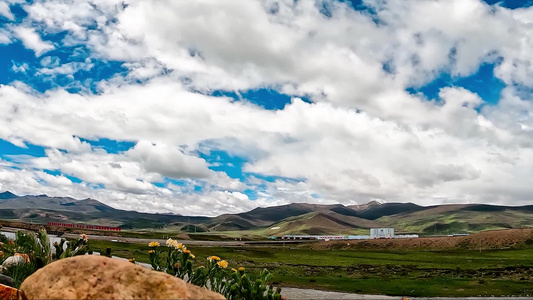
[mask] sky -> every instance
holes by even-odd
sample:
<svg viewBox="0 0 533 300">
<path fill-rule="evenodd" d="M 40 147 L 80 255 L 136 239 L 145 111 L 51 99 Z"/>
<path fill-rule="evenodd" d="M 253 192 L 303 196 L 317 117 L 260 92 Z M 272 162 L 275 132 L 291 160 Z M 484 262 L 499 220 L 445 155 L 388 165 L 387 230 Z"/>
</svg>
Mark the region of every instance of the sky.
<svg viewBox="0 0 533 300">
<path fill-rule="evenodd" d="M 68 196 L 78 199 L 92 198 L 117 208 L 137 211 L 211 216 L 297 202 L 352 205 L 372 201 L 411 202 L 423 205 L 458 203 L 481 203 L 511 205 L 533 205 L 533 5 L 533 1 L 507 0 L 224 0 L 126 0 L 42 1 L 0 0 L 0 190 L 22 195 Z"/>
</svg>

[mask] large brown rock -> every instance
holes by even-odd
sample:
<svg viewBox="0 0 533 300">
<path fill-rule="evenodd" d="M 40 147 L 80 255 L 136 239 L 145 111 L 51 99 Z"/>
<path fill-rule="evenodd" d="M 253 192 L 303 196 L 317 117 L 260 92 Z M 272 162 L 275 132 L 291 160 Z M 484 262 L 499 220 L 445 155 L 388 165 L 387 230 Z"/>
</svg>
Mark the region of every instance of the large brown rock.
<svg viewBox="0 0 533 300">
<path fill-rule="evenodd" d="M 187 283 L 180 279 L 161 272 L 157 272 L 125 261 L 100 256 L 85 255 L 60 260 L 44 267 L 26 279 L 21 285 L 19 294 L 22 299 L 225 299 L 222 295 Z"/>
</svg>

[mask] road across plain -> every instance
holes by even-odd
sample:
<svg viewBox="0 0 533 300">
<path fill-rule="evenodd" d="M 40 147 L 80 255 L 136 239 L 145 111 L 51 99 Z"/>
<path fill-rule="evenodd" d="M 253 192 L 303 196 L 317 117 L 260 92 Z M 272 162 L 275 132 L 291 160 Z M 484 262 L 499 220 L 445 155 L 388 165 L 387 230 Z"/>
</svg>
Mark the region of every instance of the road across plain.
<svg viewBox="0 0 533 300">
<path fill-rule="evenodd" d="M 379 295 L 357 294 L 325 291 L 319 290 L 282 287 L 282 292 L 281 294 L 289 300 L 319 299 L 357 300 L 361 299 L 366 300 L 400 300 L 404 299 L 429 300 L 457 300 L 461 299 L 472 300 L 485 300 L 489 299 L 502 300 L 531 300 L 531 297 L 462 297 L 458 298 L 450 297 L 413 297 L 391 296 Z"/>
<path fill-rule="evenodd" d="M 253 241 L 231 240 L 214 241 L 198 240 L 178 240 L 178 242 L 188 245 L 211 247 L 219 246 L 224 247 L 233 247 L 256 246 L 271 246 L 275 245 L 279 246 L 306 243 L 312 243 L 315 241 L 301 240 L 292 240 L 278 241 L 274 240 L 262 241 Z M 112 241 L 118 242 L 140 244 L 147 244 L 153 241 L 159 242 L 162 246 L 166 243 L 167 239 L 153 239 L 129 237 L 113 236 L 95 235 L 87 234 L 87 238 L 95 240 Z M 59 237 L 70 239 L 76 239 L 80 237 L 81 234 L 65 233 Z M 16 232 L 20 230 L 29 230 L 27 229 L 16 228 L 10 227 L 3 227 L 1 230 L 9 232 Z"/>
<path fill-rule="evenodd" d="M 271 246 L 276 245 L 278 246 L 294 244 L 308 243 L 310 241 L 300 241 L 296 240 L 284 241 L 243 241 L 237 240 L 233 241 L 229 240 L 219 241 L 184 240 L 176 240 L 179 242 L 188 245 L 211 247 L 219 246 L 220 247 L 234 247 L 257 246 Z M 120 242 L 127 243 L 147 244 L 154 241 L 158 242 L 162 245 L 166 244 L 167 239 L 150 239 L 144 238 L 122 237 L 111 236 L 89 235 L 86 236 L 91 240 L 99 240 Z M 64 238 L 70 238 L 74 239 L 79 238 L 79 234 L 74 234 L 66 233 L 61 236 Z"/>
</svg>

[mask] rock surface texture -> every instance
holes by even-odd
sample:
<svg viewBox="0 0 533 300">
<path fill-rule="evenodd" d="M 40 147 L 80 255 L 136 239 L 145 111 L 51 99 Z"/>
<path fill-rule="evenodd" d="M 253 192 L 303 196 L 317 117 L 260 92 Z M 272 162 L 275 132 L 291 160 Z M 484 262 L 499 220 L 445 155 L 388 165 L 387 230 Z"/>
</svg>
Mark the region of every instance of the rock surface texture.
<svg viewBox="0 0 533 300">
<path fill-rule="evenodd" d="M 0 299 L 5 300 L 14 300 L 18 299 L 18 290 L 12 287 L 1 284 L 0 285 Z"/>
<path fill-rule="evenodd" d="M 125 261 L 99 256 L 84 255 L 60 260 L 39 270 L 24 281 L 20 288 L 19 299 L 225 299 L 222 295 L 187 283 L 180 279 L 161 272 L 152 271 L 145 268 Z"/>
</svg>

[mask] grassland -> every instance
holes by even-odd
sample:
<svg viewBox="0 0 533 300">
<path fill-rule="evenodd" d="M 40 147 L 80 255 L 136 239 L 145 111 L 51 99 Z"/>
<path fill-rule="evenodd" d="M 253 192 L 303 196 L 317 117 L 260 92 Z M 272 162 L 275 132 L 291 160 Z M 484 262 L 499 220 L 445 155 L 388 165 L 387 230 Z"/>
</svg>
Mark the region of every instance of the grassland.
<svg viewBox="0 0 533 300">
<path fill-rule="evenodd" d="M 481 210 L 469 210 L 463 209 L 453 210 L 454 205 L 449 205 L 407 214 L 380 217 L 377 221 L 385 227 L 394 227 L 401 231 L 417 233 L 425 235 L 438 234 L 465 233 L 471 233 L 489 230 L 497 230 L 513 228 L 525 228 L 530 227 L 533 222 L 533 215 L 531 211 L 509 210 L 493 210 L 489 207 L 487 211 Z"/>
<path fill-rule="evenodd" d="M 303 247 L 196 247 L 188 247 L 196 256 L 200 265 L 208 255 L 217 255 L 229 261 L 230 267 L 243 266 L 253 273 L 265 268 L 273 273 L 275 285 L 330 290 L 357 293 L 415 296 L 450 296 L 459 297 L 474 296 L 533 295 L 533 248 L 525 248 L 479 251 L 469 250 L 433 251 L 315 250 Z M 89 241 L 92 250 L 105 252 L 105 248 L 110 247 L 113 255 L 128 258 L 135 257 L 137 261 L 148 262 L 147 245 L 130 244 L 100 241 Z"/>
</svg>

